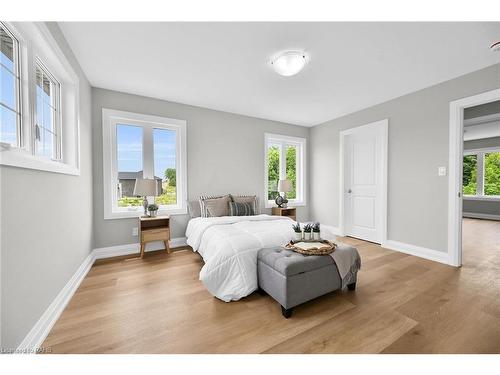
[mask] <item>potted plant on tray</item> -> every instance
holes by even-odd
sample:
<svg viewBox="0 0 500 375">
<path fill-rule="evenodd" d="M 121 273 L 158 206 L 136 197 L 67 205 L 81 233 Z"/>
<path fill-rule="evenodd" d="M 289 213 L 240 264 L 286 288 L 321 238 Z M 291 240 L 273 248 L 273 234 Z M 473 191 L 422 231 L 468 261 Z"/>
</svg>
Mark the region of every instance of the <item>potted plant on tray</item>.
<svg viewBox="0 0 500 375">
<path fill-rule="evenodd" d="M 159 208 L 160 207 L 156 204 L 149 204 L 148 207 L 148 209 L 150 217 L 155 217 L 157 216 L 157 212 Z"/>
<path fill-rule="evenodd" d="M 312 238 L 312 227 L 313 227 L 311 223 L 308 223 L 304 225 L 304 240 L 311 240 Z"/>
<path fill-rule="evenodd" d="M 313 225 L 313 239 L 316 240 L 320 240 L 320 224 L 321 223 L 317 222 Z"/>
<path fill-rule="evenodd" d="M 292 227 L 294 231 L 295 236 L 294 238 L 295 242 L 301 241 L 302 239 L 302 232 L 299 221 L 296 224 L 292 225 Z"/>
</svg>

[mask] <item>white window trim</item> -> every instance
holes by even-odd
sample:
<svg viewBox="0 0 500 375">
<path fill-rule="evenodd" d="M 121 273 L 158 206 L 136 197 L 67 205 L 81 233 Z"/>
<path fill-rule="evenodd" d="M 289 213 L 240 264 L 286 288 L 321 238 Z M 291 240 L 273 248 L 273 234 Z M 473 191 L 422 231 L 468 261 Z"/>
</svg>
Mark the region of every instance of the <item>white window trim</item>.
<svg viewBox="0 0 500 375">
<path fill-rule="evenodd" d="M 296 156 L 297 168 L 296 174 L 297 178 L 297 192 L 300 192 L 298 199 L 289 199 L 288 205 L 293 207 L 304 206 L 307 204 L 306 196 L 307 197 L 306 185 L 307 177 L 307 139 L 305 138 L 296 137 L 267 133 L 265 133 L 264 156 L 264 200 L 266 208 L 270 208 L 275 206 L 275 200 L 267 200 L 268 194 L 268 145 L 274 143 L 279 144 L 282 155 L 280 158 L 280 176 L 286 175 L 286 166 L 283 162 L 283 146 L 289 145 L 294 146 L 298 146 L 298 155 Z"/>
<path fill-rule="evenodd" d="M 477 195 L 463 195 L 463 200 L 492 201 L 500 201 L 500 196 L 484 195 L 484 156 L 489 153 L 496 152 L 496 153 L 500 152 L 500 148 L 496 147 L 492 147 L 488 148 L 474 149 L 463 150 L 463 156 L 477 155 Z"/>
<path fill-rule="evenodd" d="M 20 88 L 21 127 L 17 147 L 0 143 L 0 165 L 4 165 L 71 175 L 80 175 L 80 139 L 79 116 L 79 80 L 77 75 L 56 41 L 44 23 L 34 22 L 3 22 L 19 42 Z M 53 75 L 54 73 L 61 88 L 61 127 L 65 130 L 60 132 L 62 147 L 60 160 L 52 160 L 34 154 L 34 135 L 36 92 L 35 62 L 38 57 Z"/>
<path fill-rule="evenodd" d="M 118 174 L 116 162 L 116 125 L 119 123 L 141 126 L 146 131 L 152 131 L 153 128 L 161 128 L 175 130 L 177 135 L 176 159 L 177 181 L 177 204 L 168 208 L 160 207 L 159 214 L 166 214 L 170 215 L 187 213 L 187 154 L 186 121 L 156 116 L 135 113 L 103 108 L 102 113 L 103 148 L 103 177 L 104 199 L 104 219 L 115 219 L 139 217 L 143 215 L 143 207 L 141 206 L 130 208 L 118 208 L 117 203 L 117 198 L 115 192 L 116 186 L 115 182 Z M 147 162 L 143 161 L 143 167 L 145 171 Z M 147 154 L 147 150 L 143 150 L 143 154 Z"/>
</svg>

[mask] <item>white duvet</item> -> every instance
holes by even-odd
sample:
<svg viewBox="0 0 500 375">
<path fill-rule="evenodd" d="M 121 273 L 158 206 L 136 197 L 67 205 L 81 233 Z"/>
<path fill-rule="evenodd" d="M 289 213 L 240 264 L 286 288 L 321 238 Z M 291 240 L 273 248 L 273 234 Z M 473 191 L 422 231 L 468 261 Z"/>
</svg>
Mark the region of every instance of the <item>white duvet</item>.
<svg viewBox="0 0 500 375">
<path fill-rule="evenodd" d="M 270 247 L 284 245 L 289 242 L 293 235 L 292 222 L 291 218 L 266 215 L 220 217 L 208 218 L 195 218 L 189 221 L 186 233 L 188 244 L 203 257 L 205 263 L 200 273 L 200 279 L 211 294 L 226 302 L 237 300 L 250 294 L 257 289 L 257 254 L 260 249 Z"/>
</svg>

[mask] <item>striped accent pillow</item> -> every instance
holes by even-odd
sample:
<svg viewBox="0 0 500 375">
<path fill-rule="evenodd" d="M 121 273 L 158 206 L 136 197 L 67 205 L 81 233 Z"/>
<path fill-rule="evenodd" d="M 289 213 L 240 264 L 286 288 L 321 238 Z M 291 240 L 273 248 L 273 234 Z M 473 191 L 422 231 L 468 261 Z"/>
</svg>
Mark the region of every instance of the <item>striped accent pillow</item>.
<svg viewBox="0 0 500 375">
<path fill-rule="evenodd" d="M 250 196 L 240 195 L 233 195 L 231 194 L 232 201 L 236 203 L 250 203 L 253 207 L 254 211 L 254 215 L 256 215 L 260 214 L 260 209 L 258 197 L 255 195 Z"/>
<path fill-rule="evenodd" d="M 230 212 L 230 216 L 251 216 L 255 215 L 254 205 L 251 203 L 244 203 L 230 202 L 229 204 Z"/>
</svg>

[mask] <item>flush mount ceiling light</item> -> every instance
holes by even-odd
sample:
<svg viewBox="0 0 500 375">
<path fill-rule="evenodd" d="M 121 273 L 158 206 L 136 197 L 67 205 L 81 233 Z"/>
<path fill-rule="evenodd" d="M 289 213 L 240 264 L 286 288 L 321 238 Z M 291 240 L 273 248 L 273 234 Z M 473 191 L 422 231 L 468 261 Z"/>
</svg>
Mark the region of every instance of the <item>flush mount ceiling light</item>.
<svg viewBox="0 0 500 375">
<path fill-rule="evenodd" d="M 274 70 L 279 74 L 283 76 L 292 76 L 300 72 L 304 67 L 307 62 L 307 56 L 304 52 L 300 51 L 287 51 L 281 53 L 277 55 L 272 59 L 270 63 Z"/>
</svg>

